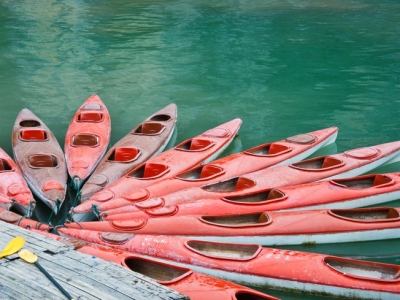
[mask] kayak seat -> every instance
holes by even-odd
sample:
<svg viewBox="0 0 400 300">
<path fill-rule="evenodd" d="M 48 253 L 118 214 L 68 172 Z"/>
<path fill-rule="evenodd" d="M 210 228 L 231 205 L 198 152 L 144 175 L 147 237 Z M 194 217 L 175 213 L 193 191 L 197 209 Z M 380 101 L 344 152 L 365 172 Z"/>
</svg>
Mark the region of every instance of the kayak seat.
<svg viewBox="0 0 400 300">
<path fill-rule="evenodd" d="M 390 208 L 386 217 L 388 219 L 396 219 L 400 217 L 399 211 L 394 208 Z"/>
<path fill-rule="evenodd" d="M 29 156 L 28 160 L 30 167 L 36 168 L 55 167 L 58 165 L 57 160 L 57 158 L 51 155 L 33 155 Z"/>
<path fill-rule="evenodd" d="M 45 140 L 47 139 L 47 135 L 45 131 L 41 130 L 22 130 L 20 134 L 21 139 L 26 140 Z"/>
<path fill-rule="evenodd" d="M 323 169 L 337 166 L 337 165 L 341 164 L 341 161 L 334 158 L 328 156 L 328 157 L 325 158 L 321 167 Z"/>
<path fill-rule="evenodd" d="M 282 198 L 286 195 L 285 194 L 278 190 L 274 189 L 270 190 L 266 199 L 267 200 L 272 200 Z"/>
<path fill-rule="evenodd" d="M 145 165 L 143 174 L 143 178 L 150 178 L 158 176 L 160 176 L 163 174 L 168 171 L 168 167 L 166 165 L 151 163 L 149 163 Z"/>
<path fill-rule="evenodd" d="M 206 165 L 202 167 L 200 175 L 200 179 L 204 179 L 207 178 L 212 177 L 221 173 L 223 173 L 223 169 L 220 168 L 212 165 Z"/>
<path fill-rule="evenodd" d="M 191 152 L 192 151 L 197 151 L 204 150 L 209 147 L 212 143 L 211 141 L 207 140 L 196 139 L 192 139 L 190 147 Z"/>
<path fill-rule="evenodd" d="M 268 153 L 269 155 L 278 154 L 283 152 L 287 152 L 290 148 L 286 146 L 274 143 L 270 145 Z"/>
<path fill-rule="evenodd" d="M 72 145 L 75 146 L 89 146 L 91 147 L 98 146 L 99 139 L 96 135 L 88 134 L 77 134 L 79 135 L 75 135 L 72 139 Z"/>
<path fill-rule="evenodd" d="M 0 159 L 0 172 L 3 171 L 7 171 L 12 170 L 11 166 L 3 159 Z"/>
<path fill-rule="evenodd" d="M 119 162 L 126 162 L 134 160 L 140 154 L 140 150 L 132 147 L 131 148 L 127 147 L 119 147 L 115 149 L 113 154 L 110 156 L 109 160 L 111 160 Z"/>
<path fill-rule="evenodd" d="M 390 183 L 391 182 L 393 182 L 394 181 L 390 178 L 386 176 L 382 175 L 378 175 L 380 174 L 376 175 L 373 183 L 372 186 L 374 186 L 374 187 Z"/>
<path fill-rule="evenodd" d="M 171 116 L 166 114 L 160 114 L 156 115 L 150 118 L 151 121 L 157 121 L 162 122 L 169 121 L 171 118 Z"/>
<path fill-rule="evenodd" d="M 147 123 L 143 123 L 142 125 L 138 126 L 136 130 L 134 130 L 133 134 L 148 134 L 155 135 L 161 133 L 165 128 L 165 126 L 159 123 L 149 122 Z"/>
<path fill-rule="evenodd" d="M 84 112 L 86 113 L 82 113 L 77 116 L 77 121 L 80 122 L 101 122 L 103 119 L 103 115 L 102 113 L 92 112 Z"/>
<path fill-rule="evenodd" d="M 256 185 L 256 183 L 252 180 L 247 179 L 249 178 L 243 177 L 239 177 L 235 186 L 235 188 L 234 190 L 236 191 L 252 187 Z"/>
</svg>

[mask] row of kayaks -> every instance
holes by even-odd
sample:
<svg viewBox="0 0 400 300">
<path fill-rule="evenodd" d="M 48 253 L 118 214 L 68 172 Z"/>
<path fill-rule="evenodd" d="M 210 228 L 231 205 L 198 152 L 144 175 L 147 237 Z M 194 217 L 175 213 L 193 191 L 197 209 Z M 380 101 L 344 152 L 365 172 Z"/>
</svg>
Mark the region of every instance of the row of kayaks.
<svg viewBox="0 0 400 300">
<path fill-rule="evenodd" d="M 22 109 L 15 122 L 12 135 L 14 160 L 0 150 L 0 220 L 37 231 L 57 239 L 62 237 L 47 232 L 55 232 L 63 236 L 85 241 L 86 245 L 76 250 L 115 262 L 151 277 L 196 299 L 214 298 L 210 293 L 215 293 L 215 299 L 277 299 L 224 280 L 243 284 L 339 296 L 378 299 L 400 298 L 400 266 L 348 259 L 325 255 L 267 248 L 261 246 L 347 242 L 391 239 L 400 237 L 400 210 L 392 207 L 359 208 L 400 199 L 400 173 L 365 174 L 374 169 L 400 160 L 400 141 L 350 150 L 337 154 L 307 158 L 320 149 L 335 142 L 339 128 L 332 127 L 297 135 L 273 142 L 268 142 L 244 151 L 218 158 L 238 134 L 242 121 L 234 119 L 165 150 L 175 130 L 177 117 L 177 105 L 171 104 L 147 118 L 107 151 L 111 129 L 110 116 L 104 104 L 96 94 L 86 100 L 74 115 L 68 128 L 63 151 L 47 126 L 28 109 Z M 72 186 L 81 202 L 70 210 L 70 220 L 56 228 L 30 219 L 37 199 L 44 202 L 57 213 L 66 196 L 67 189 Z"/>
</svg>

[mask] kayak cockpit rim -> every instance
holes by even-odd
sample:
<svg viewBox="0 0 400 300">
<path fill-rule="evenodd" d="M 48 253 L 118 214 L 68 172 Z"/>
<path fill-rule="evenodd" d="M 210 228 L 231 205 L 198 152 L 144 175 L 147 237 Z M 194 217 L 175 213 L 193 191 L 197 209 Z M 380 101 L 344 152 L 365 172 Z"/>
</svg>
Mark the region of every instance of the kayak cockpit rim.
<svg viewBox="0 0 400 300">
<path fill-rule="evenodd" d="M 322 156 L 320 157 L 313 158 L 311 159 L 305 160 L 289 165 L 290 167 L 301 170 L 314 171 L 323 171 L 332 169 L 340 167 L 346 164 L 342 161 L 336 158 L 329 156 Z"/>
<path fill-rule="evenodd" d="M 260 145 L 252 148 L 245 151 L 243 152 L 249 155 L 259 156 L 272 157 L 278 156 L 289 152 L 292 151 L 292 148 L 278 143 L 265 143 L 267 144 Z"/>
<path fill-rule="evenodd" d="M 205 181 L 219 176 L 225 173 L 226 172 L 224 168 L 215 165 L 209 164 L 205 164 L 207 165 L 200 165 L 186 171 L 175 176 L 175 178 L 186 181 Z"/>
<path fill-rule="evenodd" d="M 134 161 L 138 159 L 142 153 L 143 152 L 139 149 L 134 147 L 116 147 L 107 158 L 108 163 L 109 162 L 128 163 L 129 163 Z"/>
<path fill-rule="evenodd" d="M 282 201 L 287 199 L 287 195 L 281 191 L 277 189 L 267 189 L 269 190 L 260 191 L 255 193 L 251 193 L 237 196 L 228 197 L 224 197 L 220 200 L 233 204 L 246 205 L 261 205 L 278 201 Z"/>
<path fill-rule="evenodd" d="M 200 188 L 204 190 L 212 192 L 230 192 L 243 190 L 249 188 L 256 186 L 257 183 L 253 180 L 245 177 L 243 176 L 239 176 L 241 177 L 234 177 L 227 180 L 222 181 L 205 185 Z"/>
<path fill-rule="evenodd" d="M 174 147 L 174 149 L 181 151 L 199 152 L 204 151 L 214 146 L 215 144 L 214 142 L 210 140 L 197 138 L 193 138 L 185 141 L 181 143 Z"/>
<path fill-rule="evenodd" d="M 145 122 L 141 124 L 133 130 L 132 130 L 131 134 L 138 135 L 153 135 L 151 136 L 159 135 L 164 131 L 166 127 L 163 124 L 155 122 Z"/>
<path fill-rule="evenodd" d="M 172 284 L 177 282 L 191 275 L 193 272 L 191 269 L 172 265 L 164 263 L 137 257 L 133 256 L 129 256 L 123 260 L 122 265 L 133 271 L 141 274 L 151 278 L 157 281 L 162 284 Z"/>
<path fill-rule="evenodd" d="M 396 282 L 396 283 L 400 281 L 400 266 L 386 264 L 382 263 L 378 263 L 370 261 L 365 261 L 349 259 L 344 258 L 327 256 L 322 260 L 326 265 L 333 270 L 345 276 L 363 280 L 386 282 Z"/>
<path fill-rule="evenodd" d="M 206 257 L 219 259 L 241 261 L 246 261 L 254 259 L 258 255 L 262 249 L 261 245 L 251 244 L 237 244 L 221 243 L 202 241 L 193 240 L 189 240 L 184 242 L 185 247 L 191 251 Z"/>
<path fill-rule="evenodd" d="M 399 211 L 394 208 L 386 207 L 374 207 L 372 208 L 366 208 L 344 209 L 337 209 L 329 210 L 328 213 L 334 217 L 354 222 L 370 223 L 391 222 L 395 222 L 400 220 Z"/>
<path fill-rule="evenodd" d="M 373 187 L 377 188 L 384 187 L 395 184 L 395 181 L 391 178 L 385 175 L 379 174 L 369 174 L 367 175 L 359 176 L 350 178 L 338 179 L 330 180 L 330 183 L 341 187 L 355 189 L 364 189 Z"/>
<path fill-rule="evenodd" d="M 199 217 L 200 221 L 210 225 L 222 227 L 233 228 L 245 228 L 250 227 L 265 226 L 271 224 L 272 220 L 267 213 L 253 213 L 251 214 L 236 215 L 220 216 L 203 216 Z"/>
<path fill-rule="evenodd" d="M 132 171 L 127 175 L 125 176 L 129 177 L 133 177 L 139 179 L 153 179 L 158 178 L 164 175 L 170 171 L 170 169 L 167 165 L 158 163 L 145 162 L 145 163 L 139 166 Z"/>
</svg>

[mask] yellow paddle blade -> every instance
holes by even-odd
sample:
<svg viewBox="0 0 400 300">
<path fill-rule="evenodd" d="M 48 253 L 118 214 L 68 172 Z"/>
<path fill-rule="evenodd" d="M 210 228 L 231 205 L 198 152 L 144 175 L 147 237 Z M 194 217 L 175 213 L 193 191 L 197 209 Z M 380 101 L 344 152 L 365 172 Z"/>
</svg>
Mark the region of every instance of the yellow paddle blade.
<svg viewBox="0 0 400 300">
<path fill-rule="evenodd" d="M 22 250 L 18 252 L 19 257 L 25 261 L 29 263 L 35 263 L 38 259 L 37 255 L 26 249 L 22 249 Z"/>
<path fill-rule="evenodd" d="M 11 240 L 5 247 L 0 254 L 0 258 L 13 254 L 19 251 L 23 246 L 25 242 L 25 240 L 23 237 L 19 236 Z"/>
</svg>

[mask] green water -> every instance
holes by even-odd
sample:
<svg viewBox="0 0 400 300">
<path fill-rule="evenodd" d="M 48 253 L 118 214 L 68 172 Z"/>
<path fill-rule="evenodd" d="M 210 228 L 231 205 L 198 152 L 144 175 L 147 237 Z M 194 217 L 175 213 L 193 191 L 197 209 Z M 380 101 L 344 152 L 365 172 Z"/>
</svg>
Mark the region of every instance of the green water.
<svg viewBox="0 0 400 300">
<path fill-rule="evenodd" d="M 22 1 L 0 0 L 0 83 L 1 87 L 0 132 L 0 146 L 11 155 L 11 131 L 15 118 L 22 108 L 27 107 L 41 118 L 63 144 L 66 130 L 75 111 L 91 94 L 97 93 L 107 105 L 112 118 L 112 144 L 116 142 L 138 123 L 157 110 L 172 102 L 178 104 L 177 143 L 237 117 L 242 118 L 243 122 L 239 137 L 224 154 L 241 151 L 265 142 L 278 140 L 288 136 L 332 126 L 339 126 L 339 134 L 335 145 L 326 151 L 335 152 L 399 140 L 400 124 L 398 116 L 400 105 L 400 2 L 396 0 L 344 0 L 304 1 L 263 0 L 199 1 L 189 0 L 165 1 L 149 0 L 81 1 Z M 384 242 L 290 248 L 300 250 L 360 257 L 400 264 L 399 240 Z M 270 294 L 286 299 L 320 299 L 309 296 L 267 290 Z M 399 164 L 379 171 L 400 171 Z M 400 205 L 398 201 L 390 205 Z"/>
</svg>

